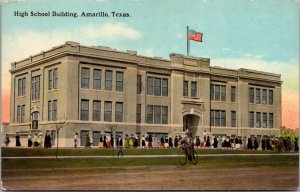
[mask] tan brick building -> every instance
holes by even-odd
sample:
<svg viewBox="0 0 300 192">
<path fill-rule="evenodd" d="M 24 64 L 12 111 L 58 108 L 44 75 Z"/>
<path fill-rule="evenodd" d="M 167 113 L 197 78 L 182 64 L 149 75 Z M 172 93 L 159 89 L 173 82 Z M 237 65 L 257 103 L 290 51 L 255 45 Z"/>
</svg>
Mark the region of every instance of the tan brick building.
<svg viewBox="0 0 300 192">
<path fill-rule="evenodd" d="M 195 136 L 202 136 L 204 129 L 209 134 L 235 136 L 254 136 L 273 135 L 278 136 L 281 123 L 281 75 L 246 69 L 234 70 L 210 66 L 210 59 L 186 56 L 178 54 L 170 54 L 170 60 L 154 57 L 139 56 L 135 51 L 122 52 L 106 47 L 92 47 L 84 46 L 74 42 L 67 42 L 62 45 L 20 61 L 11 64 L 11 104 L 10 125 L 3 130 L 12 136 L 19 130 L 22 140 L 22 145 L 26 145 L 26 134 L 31 133 L 50 131 L 55 142 L 54 122 L 65 122 L 66 126 L 60 131 L 60 146 L 72 147 L 74 134 L 78 131 L 81 144 L 84 144 L 84 136 L 88 133 L 96 145 L 99 139 L 99 133 L 110 132 L 109 125 L 116 125 L 118 134 L 136 134 L 140 137 L 146 134 L 151 134 L 159 138 L 163 135 L 169 135 L 174 136 L 181 133 L 187 128 L 191 129 Z"/>
</svg>

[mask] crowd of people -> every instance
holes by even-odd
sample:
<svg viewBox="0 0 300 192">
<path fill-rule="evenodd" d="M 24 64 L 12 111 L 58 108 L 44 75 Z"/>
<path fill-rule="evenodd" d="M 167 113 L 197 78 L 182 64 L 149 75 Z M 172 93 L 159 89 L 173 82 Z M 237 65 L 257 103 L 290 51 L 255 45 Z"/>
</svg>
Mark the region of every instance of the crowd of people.
<svg viewBox="0 0 300 192">
<path fill-rule="evenodd" d="M 43 134 L 41 133 L 37 134 L 37 133 L 33 135 L 33 138 L 31 134 L 28 134 L 27 139 L 27 147 L 31 148 L 32 147 L 36 148 L 41 147 L 42 147 L 43 141 Z M 44 142 L 44 148 L 50 148 L 52 147 L 52 143 L 51 141 L 52 139 L 49 132 L 47 131 L 45 135 Z M 20 136 L 20 135 L 17 131 L 15 138 L 16 143 L 16 147 L 21 147 Z M 6 146 L 8 146 L 10 142 L 10 138 L 8 134 L 6 134 L 5 143 Z"/>
</svg>

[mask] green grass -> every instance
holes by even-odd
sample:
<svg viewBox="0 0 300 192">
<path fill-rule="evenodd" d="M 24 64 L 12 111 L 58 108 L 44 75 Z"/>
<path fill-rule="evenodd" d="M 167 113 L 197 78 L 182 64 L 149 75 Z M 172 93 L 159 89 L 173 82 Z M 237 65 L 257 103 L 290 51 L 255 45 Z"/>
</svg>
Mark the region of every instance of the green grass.
<svg viewBox="0 0 300 192">
<path fill-rule="evenodd" d="M 9 157 L 26 156 L 24 157 L 31 156 L 56 156 L 56 148 L 47 149 L 43 148 L 38 149 L 34 148 L 10 148 L 2 147 L 2 157 Z M 117 150 L 107 149 L 99 149 L 95 148 L 91 149 L 79 148 L 75 149 L 69 148 L 62 148 L 58 150 L 58 156 L 100 156 L 98 155 L 105 156 L 117 155 Z M 178 149 L 170 149 L 162 148 L 164 149 L 157 148 L 159 149 L 123 149 L 125 155 L 169 155 L 178 154 Z M 201 149 L 197 149 L 198 154 L 253 154 L 276 153 L 274 152 L 255 151 L 245 150 L 229 150 Z"/>
</svg>

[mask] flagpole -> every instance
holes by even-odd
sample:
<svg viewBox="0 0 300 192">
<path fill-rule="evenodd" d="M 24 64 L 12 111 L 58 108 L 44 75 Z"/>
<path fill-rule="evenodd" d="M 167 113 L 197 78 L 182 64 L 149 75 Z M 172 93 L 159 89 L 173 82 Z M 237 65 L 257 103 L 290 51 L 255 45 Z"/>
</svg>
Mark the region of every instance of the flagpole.
<svg viewBox="0 0 300 192">
<path fill-rule="evenodd" d="M 187 56 L 189 56 L 190 49 L 189 38 L 188 39 L 189 31 L 189 26 L 187 26 Z"/>
</svg>

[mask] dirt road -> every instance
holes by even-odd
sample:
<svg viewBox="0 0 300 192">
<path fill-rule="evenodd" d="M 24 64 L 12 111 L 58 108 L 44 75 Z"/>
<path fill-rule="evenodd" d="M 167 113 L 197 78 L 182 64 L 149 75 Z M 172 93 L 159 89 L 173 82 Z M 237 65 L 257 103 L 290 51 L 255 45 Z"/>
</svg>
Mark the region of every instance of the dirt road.
<svg viewBox="0 0 300 192">
<path fill-rule="evenodd" d="M 123 170 L 105 173 L 99 171 L 99 173 L 95 172 L 90 173 L 65 175 L 43 176 L 26 176 L 26 178 L 21 176 L 6 177 L 2 179 L 2 188 L 10 190 L 296 190 L 299 183 L 299 170 L 290 168 L 289 169 L 271 168 L 227 168 L 217 169 L 189 165 L 184 167 L 180 166 L 165 166 L 137 167 L 133 169 Z"/>
</svg>

